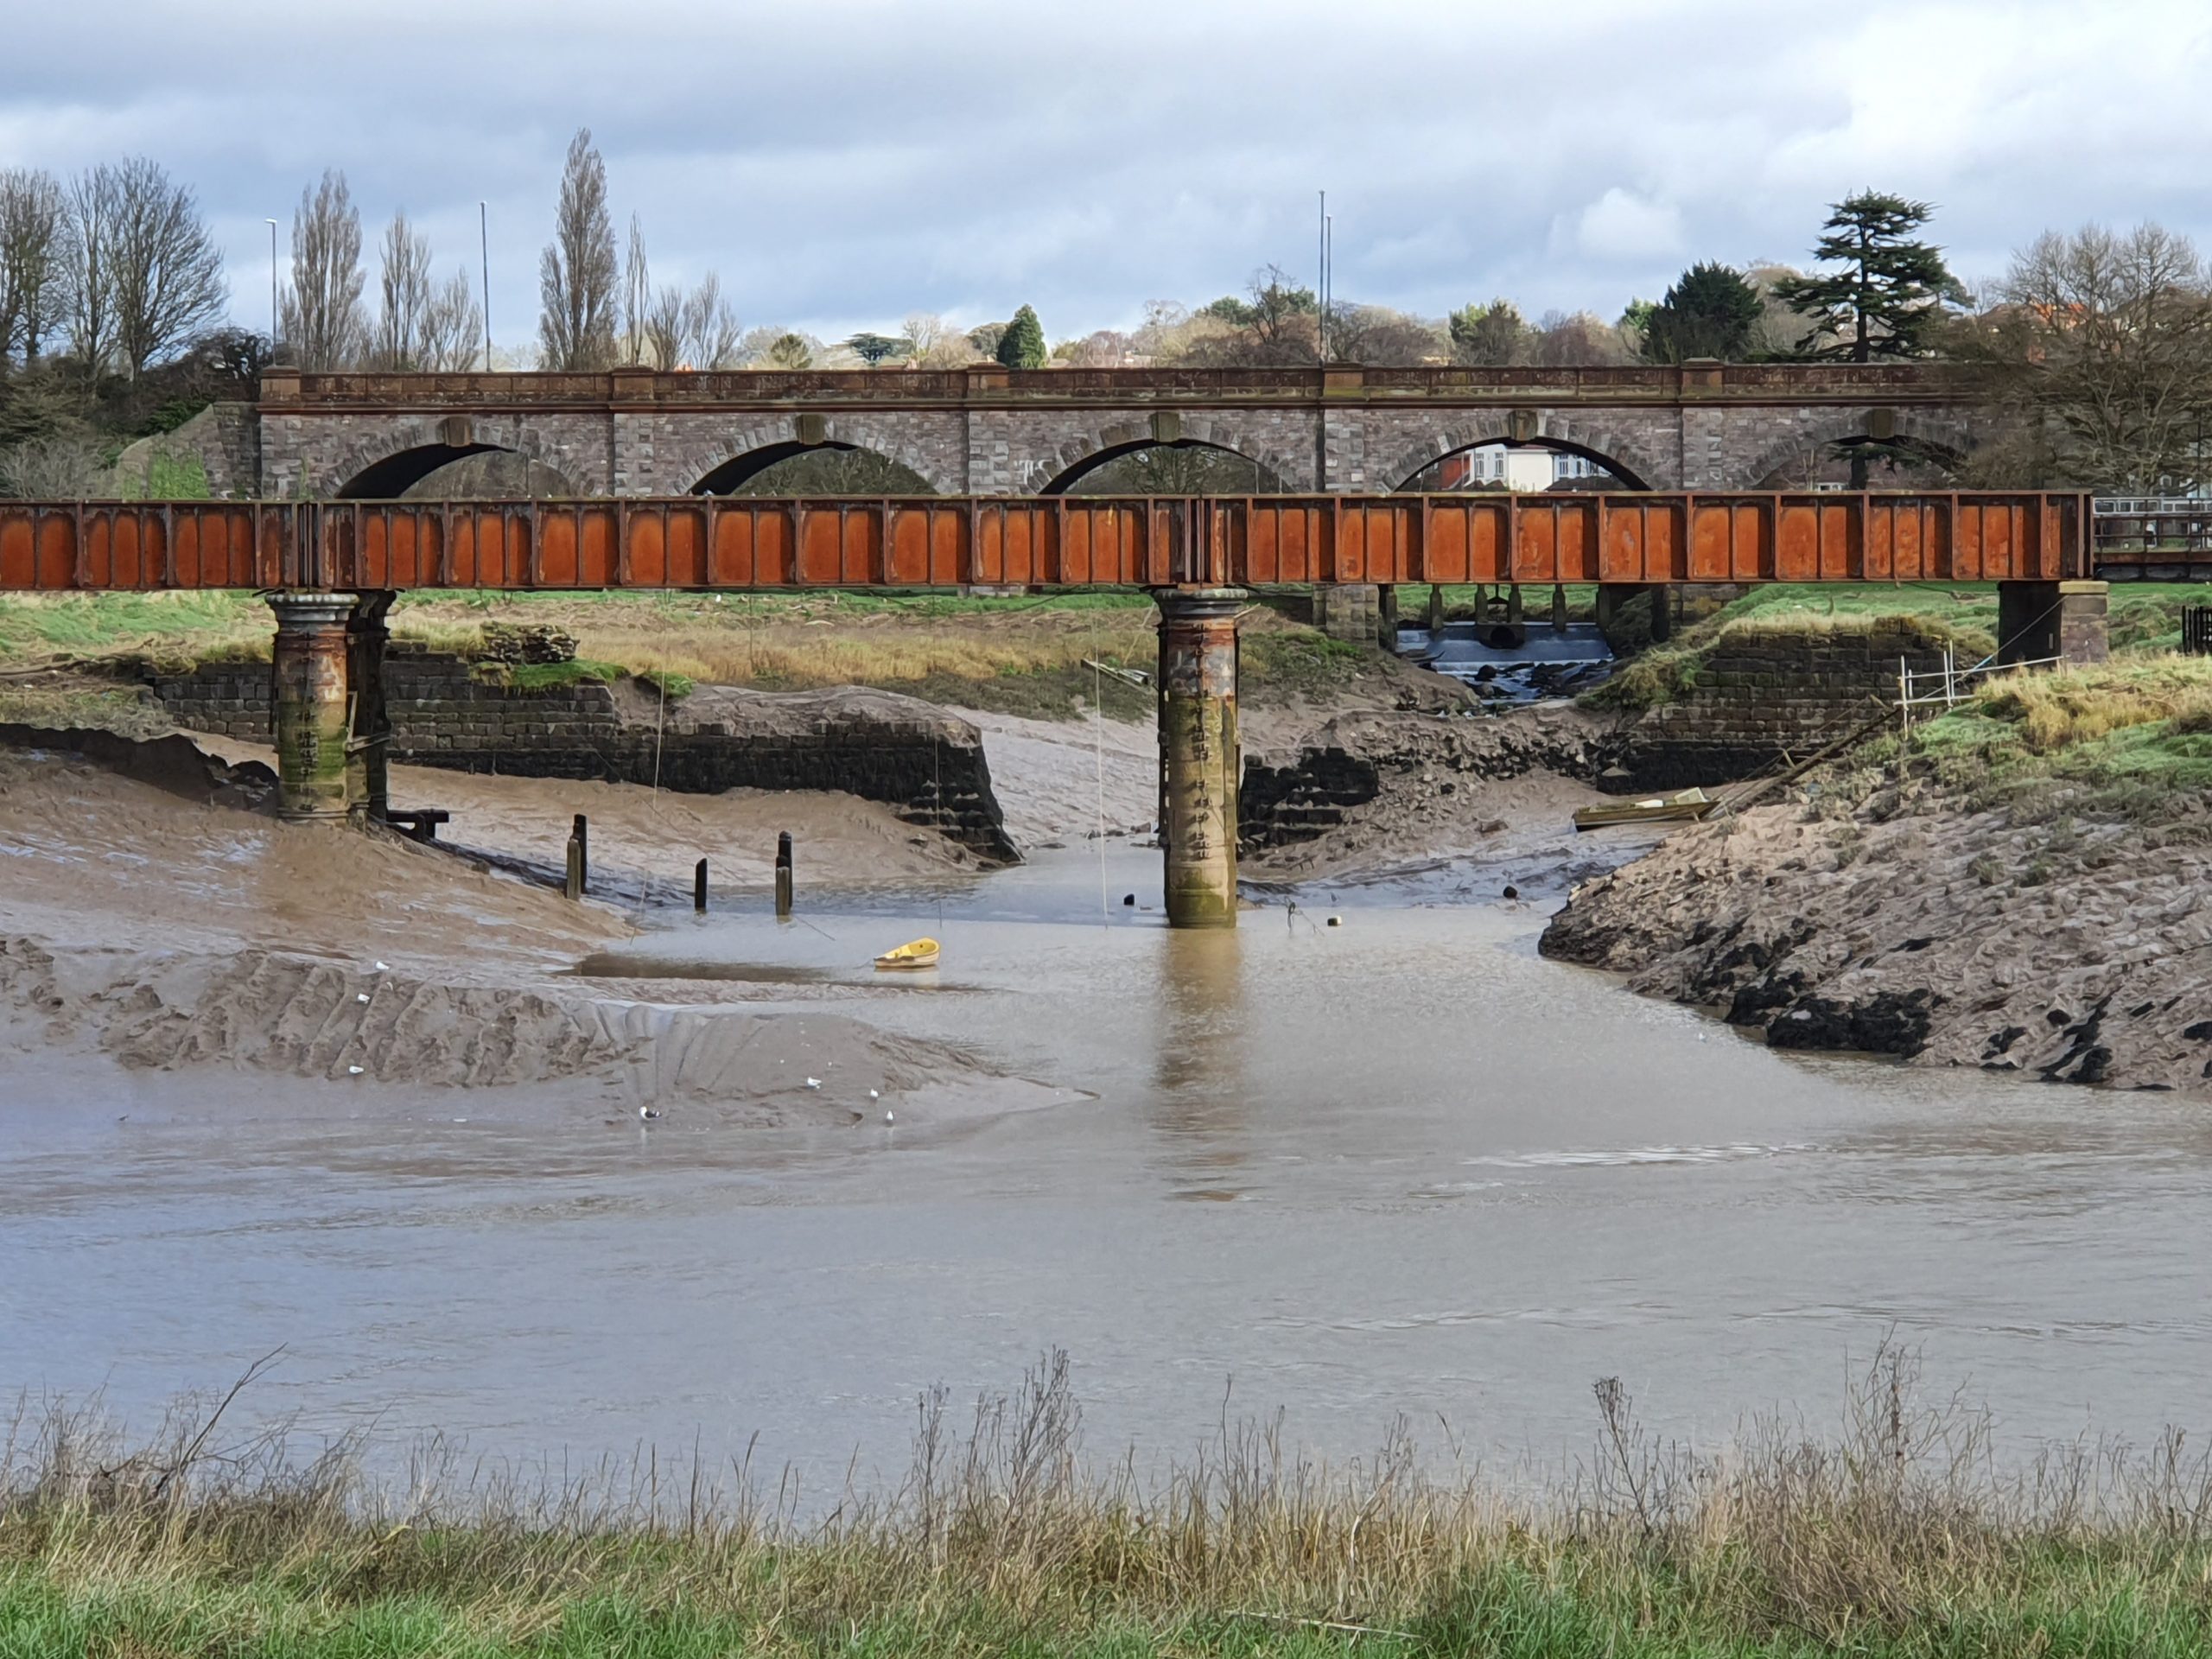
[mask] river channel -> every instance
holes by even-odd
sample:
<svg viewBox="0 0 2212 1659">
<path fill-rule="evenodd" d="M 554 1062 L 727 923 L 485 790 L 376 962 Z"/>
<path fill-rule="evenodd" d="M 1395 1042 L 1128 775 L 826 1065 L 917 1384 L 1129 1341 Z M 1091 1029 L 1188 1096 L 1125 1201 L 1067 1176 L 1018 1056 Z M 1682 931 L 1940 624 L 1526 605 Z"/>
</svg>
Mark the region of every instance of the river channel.
<svg viewBox="0 0 2212 1659">
<path fill-rule="evenodd" d="M 137 1422 L 182 1389 L 224 1385 L 257 1354 L 285 1351 L 257 1395 L 318 1433 L 374 1420 L 386 1444 L 437 1430 L 500 1458 L 571 1459 L 649 1445 L 799 1465 L 818 1479 L 903 1465 L 918 1391 L 1002 1389 L 1046 1348 L 1071 1354 L 1090 1451 L 1184 1452 L 1230 1412 L 1286 1410 L 1286 1438 L 1337 1455 L 1369 1450 L 1394 1417 L 1493 1462 L 1569 1456 L 1589 1444 L 1592 1379 L 1619 1374 L 1654 1426 L 1709 1445 L 1766 1408 L 1832 1420 L 1848 1364 L 1891 1332 L 1921 1349 L 1930 1382 L 1988 1402 L 2011 1439 L 2212 1427 L 2211 1116 L 2201 1102 L 1775 1054 L 1713 1022 L 1536 954 L 1546 909 L 1421 889 L 1306 896 L 1311 910 L 1249 912 L 1233 936 L 1172 932 L 1121 894 L 1157 891 L 1157 855 L 1117 848 L 1108 867 L 1073 849 L 942 897 L 804 895 L 805 925 L 778 925 L 757 901 L 705 918 L 661 912 L 613 969 L 865 982 L 869 953 L 917 932 L 942 937 L 945 965 L 864 1005 L 868 1020 L 962 1045 L 1011 1071 L 1085 1091 L 1070 1103 L 927 1129 L 869 1118 L 849 1130 L 715 1135 L 591 1117 L 550 1127 L 502 1092 L 382 1089 L 359 1115 L 287 1122 L 277 1078 L 99 1071 L 83 1086 L 12 1084 L 0 1171 L 0 1389 L 105 1399 Z"/>
</svg>

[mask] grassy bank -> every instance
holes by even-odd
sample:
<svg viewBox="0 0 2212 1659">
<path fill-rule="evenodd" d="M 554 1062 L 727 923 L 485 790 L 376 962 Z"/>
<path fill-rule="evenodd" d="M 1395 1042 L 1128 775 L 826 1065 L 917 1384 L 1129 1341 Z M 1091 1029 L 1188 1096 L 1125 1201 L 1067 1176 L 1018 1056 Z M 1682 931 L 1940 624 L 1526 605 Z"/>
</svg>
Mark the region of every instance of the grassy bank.
<svg viewBox="0 0 2212 1659">
<path fill-rule="evenodd" d="M 1987 681 L 1959 709 L 1915 727 L 1910 737 L 1910 762 L 1962 791 L 1972 806 L 2000 805 L 2041 813 L 2066 810 L 2154 823 L 2196 820 L 2212 779 L 2212 659 L 2139 654 L 2093 667 L 2008 674 Z M 1860 765 L 1878 768 L 1894 761 L 1898 741 L 1891 737 L 1861 758 Z"/>
<path fill-rule="evenodd" d="M 827 593 L 800 595 L 591 594 L 486 594 L 428 592 L 404 595 L 391 614 L 395 637 L 467 656 L 480 650 L 482 625 L 493 620 L 545 624 L 574 636 L 580 672 L 636 674 L 672 684 L 723 683 L 781 690 L 856 683 L 1008 713 L 1064 717 L 1100 694 L 1109 711 L 1135 717 L 1150 713 L 1150 693 L 1096 673 L 1086 662 L 1150 671 L 1156 658 L 1155 609 L 1142 594 L 1100 592 L 1012 599 Z M 266 607 L 248 594 L 24 595 L 0 598 L 0 671 L 50 663 L 96 666 L 135 658 L 176 666 L 212 660 L 266 658 L 270 632 Z M 1261 697 L 1324 695 L 1373 667 L 1378 652 L 1333 641 L 1270 610 L 1256 609 L 1246 620 L 1243 666 L 1246 694 Z"/>
<path fill-rule="evenodd" d="M 717 1491 L 709 1473 L 627 1465 L 548 1491 L 499 1482 L 441 1492 L 429 1462 L 400 1497 L 364 1487 L 344 1446 L 302 1467 L 270 1439 L 232 1438 L 193 1417 L 135 1453 L 65 1418 L 12 1444 L 0 1522 L 0 1655 L 397 1656 L 984 1654 L 1557 1655 L 2183 1656 L 2212 1643 L 2212 1484 L 2172 1437 L 2147 1455 L 2075 1445 L 2002 1475 L 1979 1414 L 1917 1405 L 1910 1357 L 1885 1351 L 1862 1375 L 1837 1434 L 1815 1441 L 1801 1427 L 1759 1427 L 1726 1458 L 1700 1458 L 1645 1432 L 1616 1382 L 1598 1384 L 1594 1450 L 1543 1491 L 1429 1478 L 1402 1434 L 1366 1461 L 1337 1471 L 1287 1455 L 1268 1425 L 1230 1428 L 1192 1462 L 1146 1480 L 1131 1460 L 1087 1469 L 1064 1360 L 1047 1361 L 1013 1398 L 982 1402 L 961 1430 L 937 1397 L 923 1403 L 912 1467 L 895 1491 L 846 1493 L 803 1521 L 789 1491 Z"/>
</svg>

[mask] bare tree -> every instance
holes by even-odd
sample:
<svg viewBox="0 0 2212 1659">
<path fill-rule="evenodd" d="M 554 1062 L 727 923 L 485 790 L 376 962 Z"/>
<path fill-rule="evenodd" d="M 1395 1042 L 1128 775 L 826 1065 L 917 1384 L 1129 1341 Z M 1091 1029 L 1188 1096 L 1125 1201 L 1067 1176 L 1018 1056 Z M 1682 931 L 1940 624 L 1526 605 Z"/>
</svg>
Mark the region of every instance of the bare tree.
<svg viewBox="0 0 2212 1659">
<path fill-rule="evenodd" d="M 671 283 L 664 286 L 642 308 L 639 323 L 640 351 L 637 360 L 663 372 L 681 366 L 683 360 L 685 296 L 681 289 Z"/>
<path fill-rule="evenodd" d="M 303 190 L 292 228 L 292 276 L 280 302 L 283 332 L 298 366 L 311 372 L 354 367 L 363 357 L 370 333 L 362 299 L 365 284 L 360 220 L 342 172 L 327 169 L 315 191 Z"/>
<path fill-rule="evenodd" d="M 99 447 L 87 439 L 57 435 L 0 450 L 0 497 L 56 500 L 113 499 L 117 488 L 112 470 L 104 463 Z"/>
<path fill-rule="evenodd" d="M 640 218 L 633 213 L 630 222 L 624 272 L 623 318 L 620 356 L 625 364 L 638 365 L 648 363 L 645 321 L 654 302 Z"/>
<path fill-rule="evenodd" d="M 1380 306 L 1332 303 L 1329 308 L 1327 336 L 1332 358 L 1337 361 L 1377 366 L 1416 366 L 1446 360 L 1448 350 L 1442 326 Z"/>
<path fill-rule="evenodd" d="M 1227 296 L 1200 309 L 1175 337 L 1174 360 L 1205 366 L 1249 366 L 1313 364 L 1319 361 L 1319 308 L 1313 290 L 1297 285 L 1281 268 L 1270 265 L 1251 277 L 1247 301 Z"/>
<path fill-rule="evenodd" d="M 957 332 L 938 314 L 916 310 L 903 320 L 902 327 L 904 337 L 909 341 L 913 357 L 918 360 L 928 356 L 935 347 Z"/>
<path fill-rule="evenodd" d="M 484 339 L 483 315 L 468 270 L 458 267 L 447 283 L 432 287 L 425 308 L 420 340 L 421 367 L 430 372 L 455 372 L 473 367 Z"/>
<path fill-rule="evenodd" d="M 1554 311 L 1541 318 L 1529 354 L 1535 365 L 1548 367 L 1569 367 L 1624 365 L 1636 358 L 1621 328 L 1587 311 L 1570 315 Z"/>
<path fill-rule="evenodd" d="M 1990 481 L 2070 483 L 2114 490 L 2183 490 L 2207 476 L 2203 448 L 2207 416 L 2212 414 L 2212 273 L 2188 238 L 2146 224 L 2124 235 L 2094 226 L 2068 234 L 2047 232 L 2014 257 L 1997 310 L 1955 327 L 1955 350 L 1984 369 L 1994 411 L 2005 417 L 2012 441 L 1991 446 L 2018 476 Z"/>
<path fill-rule="evenodd" d="M 544 367 L 556 370 L 594 370 L 609 366 L 616 353 L 617 264 L 614 239 L 607 206 L 605 166 L 587 128 L 578 130 L 567 152 L 553 238 L 541 257 L 541 354 Z"/>
<path fill-rule="evenodd" d="M 112 251 L 115 222 L 120 213 L 118 169 L 104 165 L 74 175 L 65 192 L 61 283 L 65 324 L 75 358 L 86 377 L 95 377 L 112 367 L 117 352 L 118 318 Z"/>
<path fill-rule="evenodd" d="M 721 292 L 718 275 L 710 271 L 685 300 L 683 311 L 682 333 L 683 362 L 696 369 L 717 369 L 729 366 L 736 356 L 741 332 L 734 311 Z"/>
<path fill-rule="evenodd" d="M 378 368 L 403 372 L 427 368 L 425 344 L 432 299 L 431 251 L 428 237 L 409 226 L 404 211 L 395 213 L 380 242 L 379 307 L 372 359 Z"/>
<path fill-rule="evenodd" d="M 1109 368 L 1122 365 L 1129 349 L 1129 336 L 1115 330 L 1098 330 L 1079 340 L 1066 342 L 1062 351 L 1056 351 L 1071 366 Z"/>
<path fill-rule="evenodd" d="M 221 251 L 200 213 L 191 188 L 171 181 L 161 166 L 144 157 L 96 168 L 84 189 L 73 191 L 73 231 L 81 244 L 72 263 L 85 275 L 72 304 L 73 322 L 82 315 L 96 359 L 111 359 L 133 380 L 149 365 L 172 354 L 220 319 L 227 296 Z"/>
<path fill-rule="evenodd" d="M 36 362 L 48 337 L 63 316 L 66 216 L 62 192 L 52 175 L 32 168 L 0 169 L 0 359 L 20 350 L 26 365 Z"/>
</svg>

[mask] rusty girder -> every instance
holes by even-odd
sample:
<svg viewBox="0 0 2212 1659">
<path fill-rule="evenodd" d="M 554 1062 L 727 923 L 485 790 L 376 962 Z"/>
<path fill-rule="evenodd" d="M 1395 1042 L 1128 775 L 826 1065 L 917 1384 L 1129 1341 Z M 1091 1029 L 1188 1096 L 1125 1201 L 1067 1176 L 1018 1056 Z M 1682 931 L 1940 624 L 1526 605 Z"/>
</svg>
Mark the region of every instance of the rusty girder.
<svg viewBox="0 0 2212 1659">
<path fill-rule="evenodd" d="M 414 588 L 760 590 L 982 586 L 1252 587 L 1281 583 L 1900 582 L 2053 581 L 2089 575 L 2086 496 L 2034 493 L 1620 494 L 1422 494 L 1174 498 L 1022 497 L 791 499 L 696 496 L 543 501 L 0 503 L 0 590 L 299 589 L 356 591 Z"/>
</svg>

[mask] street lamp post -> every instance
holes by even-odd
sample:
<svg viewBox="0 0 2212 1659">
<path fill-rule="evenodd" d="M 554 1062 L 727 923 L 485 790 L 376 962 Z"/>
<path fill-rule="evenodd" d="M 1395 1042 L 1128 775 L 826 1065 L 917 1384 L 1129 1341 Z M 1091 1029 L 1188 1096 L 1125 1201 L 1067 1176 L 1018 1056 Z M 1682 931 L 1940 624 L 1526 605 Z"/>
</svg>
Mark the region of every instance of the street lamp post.
<svg viewBox="0 0 2212 1659">
<path fill-rule="evenodd" d="M 488 273 L 488 204 L 480 200 L 480 232 L 483 299 L 483 314 L 485 334 L 485 369 L 487 373 L 493 370 Z"/>
<path fill-rule="evenodd" d="M 277 247 L 278 221 L 272 217 L 265 220 L 270 230 L 270 336 L 272 361 L 281 331 L 281 323 L 278 296 L 278 264 Z"/>
</svg>

